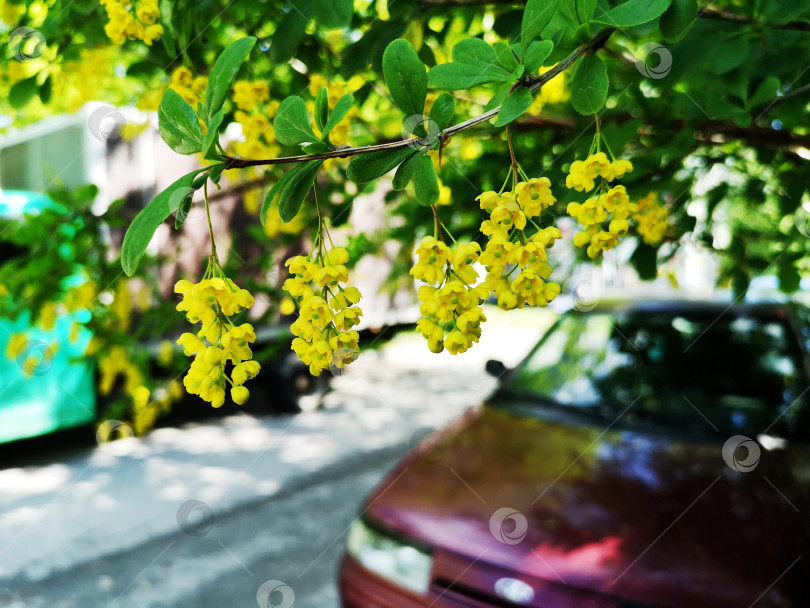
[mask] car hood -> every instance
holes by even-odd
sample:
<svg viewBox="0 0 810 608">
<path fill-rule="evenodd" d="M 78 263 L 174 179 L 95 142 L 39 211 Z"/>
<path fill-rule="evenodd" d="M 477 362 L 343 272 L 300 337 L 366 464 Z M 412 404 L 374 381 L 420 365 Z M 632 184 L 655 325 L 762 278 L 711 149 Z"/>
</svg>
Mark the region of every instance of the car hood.
<svg viewBox="0 0 810 608">
<path fill-rule="evenodd" d="M 369 499 L 368 516 L 393 530 L 433 546 L 437 561 L 442 555 L 463 556 L 515 576 L 668 606 L 796 606 L 798 578 L 808 573 L 800 557 L 808 545 L 803 517 L 810 460 L 804 447 L 762 450 L 756 469 L 738 473 L 725 464 L 721 448 L 728 437 L 719 434 L 715 441 L 692 441 L 662 432 L 637 432 L 621 428 L 621 421 L 590 425 L 517 416 L 502 409 L 488 406 L 471 410 L 449 427 L 424 440 L 386 479 Z"/>
</svg>

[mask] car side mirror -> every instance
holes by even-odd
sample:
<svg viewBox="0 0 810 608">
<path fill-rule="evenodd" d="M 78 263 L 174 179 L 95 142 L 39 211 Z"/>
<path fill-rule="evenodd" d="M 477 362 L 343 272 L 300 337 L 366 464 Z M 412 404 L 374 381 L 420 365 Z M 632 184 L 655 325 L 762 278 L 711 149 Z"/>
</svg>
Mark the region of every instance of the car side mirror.
<svg viewBox="0 0 810 608">
<path fill-rule="evenodd" d="M 499 360 L 488 360 L 485 366 L 486 372 L 490 375 L 497 378 L 501 378 L 507 371 L 507 369 L 503 362 Z"/>
</svg>

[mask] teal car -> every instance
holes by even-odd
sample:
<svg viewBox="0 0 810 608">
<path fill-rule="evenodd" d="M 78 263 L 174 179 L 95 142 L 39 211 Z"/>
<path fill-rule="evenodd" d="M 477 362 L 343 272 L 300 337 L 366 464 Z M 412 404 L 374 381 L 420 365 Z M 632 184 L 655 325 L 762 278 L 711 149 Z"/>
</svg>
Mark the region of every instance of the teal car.
<svg viewBox="0 0 810 608">
<path fill-rule="evenodd" d="M 57 316 L 53 329 L 46 331 L 32 324 L 31 316 L 26 311 L 14 319 L 0 318 L 0 443 L 47 434 L 58 430 L 90 424 L 96 420 L 96 399 L 93 361 L 82 356 L 92 335 L 85 329 L 71 342 L 70 329 L 73 321 L 85 321 L 90 312 L 81 311 L 74 314 L 61 314 Z M 45 195 L 29 192 L 0 190 L 0 220 L 23 221 L 36 221 L 36 216 L 46 209 L 61 210 L 60 206 Z M 26 253 L 16 245 L 3 240 L 0 232 L 0 265 Z M 6 294 L 0 297 L 13 298 L 15 294 Z M 77 274 L 71 281 L 82 281 Z"/>
</svg>

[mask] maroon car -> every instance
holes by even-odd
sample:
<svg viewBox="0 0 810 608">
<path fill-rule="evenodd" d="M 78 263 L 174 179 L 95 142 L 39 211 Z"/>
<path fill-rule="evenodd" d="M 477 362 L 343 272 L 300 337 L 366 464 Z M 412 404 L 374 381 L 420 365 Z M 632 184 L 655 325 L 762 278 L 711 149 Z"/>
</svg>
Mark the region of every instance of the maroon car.
<svg viewBox="0 0 810 608">
<path fill-rule="evenodd" d="M 674 302 L 604 304 L 592 311 L 565 313 L 518 368 L 506 372 L 494 396 L 418 446 L 378 485 L 351 529 L 339 577 L 343 607 L 565 607 L 794 608 L 810 606 L 810 501 L 810 409 L 808 399 L 810 325 L 805 308 L 785 304 L 723 305 Z"/>
</svg>

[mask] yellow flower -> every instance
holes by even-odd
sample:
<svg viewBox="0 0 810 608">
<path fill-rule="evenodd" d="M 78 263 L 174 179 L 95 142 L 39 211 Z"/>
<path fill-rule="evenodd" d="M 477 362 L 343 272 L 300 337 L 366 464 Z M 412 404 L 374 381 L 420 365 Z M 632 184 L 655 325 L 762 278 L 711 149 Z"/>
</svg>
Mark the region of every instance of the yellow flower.
<svg viewBox="0 0 810 608">
<path fill-rule="evenodd" d="M 248 401 L 250 395 L 249 391 L 246 387 L 242 386 L 236 386 L 231 389 L 231 398 L 237 405 L 241 405 Z"/>
</svg>

